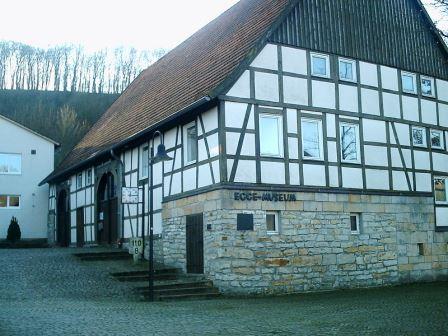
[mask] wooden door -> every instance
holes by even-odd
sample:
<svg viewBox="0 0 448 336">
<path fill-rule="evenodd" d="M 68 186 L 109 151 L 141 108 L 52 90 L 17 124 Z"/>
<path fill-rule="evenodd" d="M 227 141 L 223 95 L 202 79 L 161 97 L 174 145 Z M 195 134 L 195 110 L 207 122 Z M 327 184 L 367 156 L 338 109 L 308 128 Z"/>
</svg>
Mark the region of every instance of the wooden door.
<svg viewBox="0 0 448 336">
<path fill-rule="evenodd" d="M 84 244 L 84 208 L 82 207 L 77 209 L 76 214 L 76 230 L 77 246 L 81 248 Z"/>
<path fill-rule="evenodd" d="M 203 223 L 203 214 L 198 214 L 196 215 L 191 215 L 186 217 L 186 249 L 187 269 L 187 273 L 202 274 L 204 273 L 204 254 Z"/>
</svg>

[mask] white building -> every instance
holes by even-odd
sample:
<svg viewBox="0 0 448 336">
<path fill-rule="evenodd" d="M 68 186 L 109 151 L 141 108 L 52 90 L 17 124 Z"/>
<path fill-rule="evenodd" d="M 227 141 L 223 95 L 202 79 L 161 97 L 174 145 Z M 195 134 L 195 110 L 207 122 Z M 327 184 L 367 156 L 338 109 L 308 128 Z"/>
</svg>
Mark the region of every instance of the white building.
<svg viewBox="0 0 448 336">
<path fill-rule="evenodd" d="M 10 221 L 13 216 L 17 218 L 22 234 L 22 239 L 47 239 L 47 229 L 48 185 L 38 187 L 39 182 L 54 169 L 54 148 L 59 145 L 54 141 L 31 130 L 7 118 L 0 115 L 0 136 L 2 140 L 0 144 L 0 239 L 5 239 Z"/>
</svg>

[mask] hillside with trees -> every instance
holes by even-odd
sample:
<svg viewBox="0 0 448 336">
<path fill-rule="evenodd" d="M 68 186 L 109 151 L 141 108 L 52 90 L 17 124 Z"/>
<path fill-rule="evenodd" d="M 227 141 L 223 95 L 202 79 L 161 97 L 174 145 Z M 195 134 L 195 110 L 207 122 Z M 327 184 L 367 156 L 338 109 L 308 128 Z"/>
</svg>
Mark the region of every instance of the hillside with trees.
<svg viewBox="0 0 448 336">
<path fill-rule="evenodd" d="M 69 45 L 55 46 L 44 49 L 12 41 L 0 41 L 0 114 L 5 116 L 59 142 L 62 146 L 56 153 L 56 166 L 117 98 L 139 73 L 165 54 L 165 49 L 139 51 L 133 48 L 125 48 L 105 49 L 89 53 L 80 46 Z"/>
</svg>

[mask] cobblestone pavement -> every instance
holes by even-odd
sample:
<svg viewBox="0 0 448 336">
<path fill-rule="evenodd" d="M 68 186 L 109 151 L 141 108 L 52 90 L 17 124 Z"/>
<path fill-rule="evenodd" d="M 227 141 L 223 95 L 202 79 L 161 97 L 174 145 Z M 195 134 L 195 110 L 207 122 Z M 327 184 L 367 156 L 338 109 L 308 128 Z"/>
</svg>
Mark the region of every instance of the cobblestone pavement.
<svg viewBox="0 0 448 336">
<path fill-rule="evenodd" d="M 0 336 L 57 335 L 315 335 L 446 335 L 448 331 L 448 283 L 422 284 L 378 289 L 345 291 L 266 298 L 230 299 L 160 303 L 139 302 L 131 293 L 129 285 L 118 282 L 110 278 L 107 273 L 117 266 L 110 262 L 81 262 L 72 257 L 73 249 L 42 249 L 38 250 L 0 250 Z"/>
</svg>

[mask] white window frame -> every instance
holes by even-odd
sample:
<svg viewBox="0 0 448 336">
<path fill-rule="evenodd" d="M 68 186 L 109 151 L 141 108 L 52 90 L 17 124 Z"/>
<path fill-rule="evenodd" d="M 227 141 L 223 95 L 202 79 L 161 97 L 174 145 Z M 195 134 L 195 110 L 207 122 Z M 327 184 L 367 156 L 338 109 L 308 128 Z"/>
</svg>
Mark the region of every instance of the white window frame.
<svg viewBox="0 0 448 336">
<path fill-rule="evenodd" d="M 93 179 L 93 173 L 92 169 L 88 169 L 90 170 L 87 170 L 86 175 L 86 186 L 88 185 L 92 185 Z"/>
<path fill-rule="evenodd" d="M 279 220 L 280 216 L 279 217 L 279 212 L 275 211 L 266 211 L 265 221 L 267 233 L 269 235 L 278 235 L 280 231 L 279 230 L 280 224 Z M 267 216 L 270 215 L 274 215 L 275 217 L 275 230 L 273 231 L 267 230 Z"/>
<path fill-rule="evenodd" d="M 427 136 L 426 129 L 423 127 L 416 126 L 412 126 L 411 131 L 411 135 L 413 147 L 427 148 Z M 413 133 L 414 135 L 414 130 L 422 130 L 424 135 L 423 138 L 423 144 L 415 144 L 414 139 Z"/>
<path fill-rule="evenodd" d="M 338 63 L 338 74 L 339 78 L 341 81 L 352 82 L 357 82 L 357 74 L 356 61 L 354 60 L 343 58 L 339 58 Z M 341 77 L 341 70 L 340 72 L 341 63 L 350 63 L 352 66 L 353 71 L 352 72 L 353 77 L 352 79 L 346 78 Z"/>
<path fill-rule="evenodd" d="M 260 135 L 259 133 L 260 141 L 260 155 L 266 157 L 276 157 L 280 158 L 284 156 L 283 135 L 283 119 L 281 115 L 268 113 L 260 113 L 259 116 L 259 125 Z M 277 133 L 278 139 L 278 152 L 276 153 L 271 153 L 263 152 L 261 147 L 261 139 L 263 135 L 261 133 L 261 120 L 262 118 L 273 119 L 277 120 L 278 134 Z"/>
<path fill-rule="evenodd" d="M 184 154 L 184 165 L 187 166 L 197 163 L 199 155 L 199 148 L 198 131 L 198 127 L 196 121 L 193 121 L 189 123 L 185 125 L 184 124 L 183 130 L 184 136 L 183 134 L 184 140 L 183 146 Z M 188 160 L 188 137 L 187 130 L 193 126 L 196 128 L 196 132 L 197 136 L 196 141 L 196 149 L 197 147 L 196 154 L 196 158 L 192 160 Z"/>
<path fill-rule="evenodd" d="M 444 132 L 440 130 L 430 129 L 430 144 L 432 149 L 439 149 L 443 150 L 445 149 L 444 136 Z M 432 143 L 432 133 L 435 132 L 439 133 L 440 137 L 440 141 L 441 145 L 439 146 L 434 146 Z"/>
<path fill-rule="evenodd" d="M 434 78 L 429 77 L 425 76 L 421 76 L 420 79 L 420 88 L 423 96 L 430 97 L 435 97 L 435 82 Z M 426 94 L 423 92 L 422 85 L 423 80 L 429 80 L 431 83 L 431 94 Z"/>
<path fill-rule="evenodd" d="M 19 157 L 20 163 L 19 172 L 9 172 L 11 171 L 4 172 L 0 172 L 0 175 L 21 175 L 22 173 L 22 155 L 19 153 L 8 153 L 0 152 L 0 155 L 12 156 L 16 156 Z"/>
<path fill-rule="evenodd" d="M 435 176 L 433 180 L 434 190 L 434 196 L 435 204 L 442 205 L 447 205 L 448 203 L 448 188 L 447 190 L 448 182 L 448 177 L 446 176 Z M 435 187 L 435 183 L 436 179 L 441 179 L 445 180 L 445 195 L 446 201 L 437 201 L 436 196 Z"/>
<path fill-rule="evenodd" d="M 330 78 L 331 76 L 330 58 L 329 55 L 322 54 L 316 53 L 310 53 L 310 60 L 311 72 L 312 76 L 314 76 L 324 78 Z M 326 63 L 326 73 L 325 75 L 317 73 L 316 74 L 314 70 L 314 66 L 313 59 L 314 57 L 318 58 L 325 59 Z"/>
<path fill-rule="evenodd" d="M 323 136 L 322 121 L 321 119 L 304 117 L 302 118 L 301 119 L 301 133 L 302 151 L 301 155 L 302 155 L 303 160 L 315 160 L 321 161 L 324 159 L 323 140 Z M 312 122 L 317 123 L 318 127 L 319 139 L 319 157 L 306 157 L 304 151 L 304 147 L 303 126 L 303 122 Z"/>
<path fill-rule="evenodd" d="M 21 209 L 22 202 L 21 199 L 21 195 L 6 195 L 2 194 L 1 196 L 6 196 L 6 207 L 0 207 L 0 210 L 6 210 L 17 209 Z M 19 201 L 19 206 L 17 207 L 10 206 L 10 198 L 13 197 L 18 197 Z"/>
<path fill-rule="evenodd" d="M 345 163 L 351 163 L 360 164 L 361 162 L 361 153 L 360 148 L 361 150 L 360 138 L 359 125 L 360 124 L 347 122 L 343 121 L 345 122 L 340 122 L 339 126 L 340 140 L 340 147 L 341 161 Z M 342 127 L 344 126 L 355 127 L 356 139 L 356 148 L 357 158 L 358 159 L 354 160 L 343 159 L 343 150 L 342 146 L 343 142 L 342 137 L 343 136 L 342 131 Z"/>
<path fill-rule="evenodd" d="M 149 163 L 150 149 L 148 144 L 144 144 L 146 145 L 140 147 L 139 152 L 139 179 L 143 179 L 148 178 L 149 172 Z M 144 155 L 144 151 L 145 147 L 147 150 L 147 156 L 146 158 L 148 166 L 146 171 L 145 173 L 143 167 L 144 169 L 143 163 L 145 159 L 143 153 Z"/>
<path fill-rule="evenodd" d="M 83 186 L 83 173 L 81 172 L 76 175 L 76 188 L 77 190 L 82 188 Z M 79 177 L 81 177 L 80 182 L 79 184 Z"/>
<path fill-rule="evenodd" d="M 351 213 L 350 216 L 350 231 L 352 235 L 359 235 L 361 231 L 360 226 L 361 228 L 361 215 L 358 213 Z M 357 230 L 352 230 L 351 223 L 352 217 L 356 217 Z"/>
<path fill-rule="evenodd" d="M 404 93 L 417 94 L 417 78 L 416 74 L 407 72 L 402 72 L 401 74 L 401 78 L 402 90 Z M 404 87 L 403 83 L 403 79 L 405 76 L 412 77 L 413 81 L 413 85 L 414 89 L 413 91 L 407 90 Z"/>
</svg>

